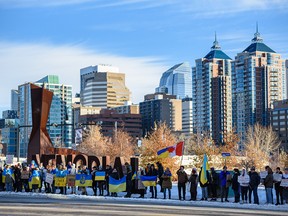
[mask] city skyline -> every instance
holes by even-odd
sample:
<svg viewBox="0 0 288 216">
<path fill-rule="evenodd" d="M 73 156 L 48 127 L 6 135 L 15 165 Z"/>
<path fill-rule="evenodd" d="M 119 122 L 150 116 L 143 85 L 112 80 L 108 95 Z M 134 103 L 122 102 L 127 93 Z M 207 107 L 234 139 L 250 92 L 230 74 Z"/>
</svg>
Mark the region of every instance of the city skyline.
<svg viewBox="0 0 288 216">
<path fill-rule="evenodd" d="M 223 51 L 233 59 L 249 45 L 255 31 L 256 20 L 259 24 L 259 30 L 267 45 L 287 59 L 288 46 L 286 36 L 288 31 L 288 27 L 284 24 L 287 19 L 287 1 L 240 1 L 232 5 L 224 1 L 193 2 L 187 1 L 156 1 L 143 0 L 131 1 L 77 1 L 38 1 L 30 0 L 25 2 L 16 0 L 7 2 L 0 0 L 0 19 L 5 22 L 0 23 L 1 30 L 0 37 L 0 68 L 3 81 L 1 87 L 1 98 L 0 111 L 10 109 L 10 91 L 22 83 L 35 81 L 40 76 L 51 74 L 59 75 L 63 83 L 71 84 L 75 90 L 73 94 L 80 91 L 80 68 L 101 63 L 111 64 L 120 68 L 120 72 L 126 74 L 127 86 L 132 91 L 132 101 L 136 103 L 143 100 L 144 95 L 153 91 L 158 85 L 162 73 L 174 65 L 186 61 L 195 67 L 195 60 L 206 55 L 214 38 L 215 30 Z M 273 10 L 277 10 L 277 13 L 269 13 Z"/>
</svg>

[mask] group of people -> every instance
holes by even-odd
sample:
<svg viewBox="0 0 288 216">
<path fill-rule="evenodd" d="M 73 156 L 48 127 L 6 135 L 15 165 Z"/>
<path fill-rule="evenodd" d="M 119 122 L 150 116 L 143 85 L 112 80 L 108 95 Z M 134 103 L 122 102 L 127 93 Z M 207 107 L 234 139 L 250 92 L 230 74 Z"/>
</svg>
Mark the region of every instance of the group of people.
<svg viewBox="0 0 288 216">
<path fill-rule="evenodd" d="M 193 168 L 189 176 L 184 169 L 184 166 L 180 166 L 179 170 L 175 173 L 178 180 L 178 194 L 179 200 L 186 200 L 186 188 L 190 193 L 190 200 L 197 201 L 197 189 L 199 183 L 202 191 L 202 201 L 206 201 L 210 196 L 210 201 L 217 201 L 218 197 L 223 202 L 229 202 L 228 197 L 230 188 L 234 191 L 234 203 L 252 203 L 252 194 L 254 199 L 254 204 L 259 204 L 258 187 L 261 183 L 265 186 L 266 196 L 267 203 L 273 204 L 273 186 L 275 190 L 276 200 L 276 205 L 280 205 L 288 202 L 288 187 L 281 186 L 281 180 L 282 179 L 288 179 L 288 168 L 285 169 L 283 174 L 278 166 L 275 173 L 281 175 L 281 179 L 276 181 L 273 177 L 273 171 L 269 166 L 265 167 L 267 174 L 264 178 L 260 178 L 259 174 L 255 171 L 255 167 L 251 167 L 250 172 L 243 168 L 241 172 L 236 168 L 230 173 L 225 165 L 222 171 L 218 172 L 212 167 L 209 171 L 207 169 L 205 174 L 206 181 L 202 182 L 200 177 L 202 174 L 202 167 L 198 175 L 196 168 Z M 106 189 L 107 192 L 105 196 L 117 196 L 116 192 L 109 193 L 109 177 L 118 180 L 120 179 L 120 172 L 116 169 L 108 165 L 104 168 L 100 166 L 94 166 L 91 171 L 85 165 L 77 167 L 69 161 L 66 167 L 62 164 L 57 166 L 52 164 L 45 167 L 41 164 L 38 166 L 33 160 L 30 165 L 24 164 L 18 164 L 11 166 L 5 165 L 4 169 L 0 168 L 0 191 L 30 192 L 32 191 L 37 192 L 56 193 L 56 189 L 59 188 L 61 194 L 67 194 L 67 188 L 69 188 L 71 194 L 80 193 L 87 196 L 87 187 L 64 186 L 60 187 L 55 187 L 55 181 L 51 184 L 47 183 L 46 178 L 48 172 L 56 177 L 65 177 L 69 175 L 83 174 L 92 175 L 92 188 L 94 196 L 103 196 Z M 146 194 L 151 193 L 151 198 L 157 199 L 157 185 L 160 185 L 160 192 L 163 193 L 163 198 L 171 199 L 172 179 L 172 173 L 168 167 L 164 169 L 163 165 L 159 162 L 152 164 L 147 164 L 146 168 L 141 168 L 136 172 L 132 173 L 132 167 L 126 162 L 123 168 L 123 172 L 126 177 L 126 193 L 125 197 L 129 198 L 134 193 L 139 193 L 141 199 Z M 145 176 L 156 177 L 154 183 L 149 186 L 145 186 L 142 181 L 141 176 Z M 36 185 L 30 184 L 31 180 L 35 176 L 39 178 L 40 182 Z M 97 181 L 96 174 L 100 171 L 104 174 L 103 179 Z"/>
<path fill-rule="evenodd" d="M 284 186 L 281 186 L 281 179 L 288 179 L 288 168 L 285 169 L 283 174 L 278 166 L 276 169 L 275 174 L 281 174 L 280 179 L 274 179 L 272 169 L 268 166 L 265 167 L 267 174 L 264 178 L 261 178 L 259 174 L 255 171 L 255 167 L 251 167 L 250 172 L 244 169 L 240 172 L 238 168 L 233 169 L 233 174 L 228 171 L 226 166 L 224 166 L 222 171 L 218 174 L 212 166 L 210 172 L 206 170 L 207 181 L 203 184 L 200 180 L 202 169 L 202 167 L 200 171 L 198 176 L 195 168 L 194 167 L 188 180 L 187 174 L 183 172 L 183 166 L 177 171 L 178 178 L 179 200 L 182 198 L 180 188 L 183 188 L 183 199 L 185 199 L 185 182 L 189 182 L 190 186 L 191 200 L 196 200 L 197 194 L 197 186 L 199 181 L 202 192 L 202 196 L 201 200 L 208 200 L 209 195 L 210 193 L 211 201 L 216 201 L 218 197 L 218 191 L 220 191 L 219 196 L 222 202 L 229 202 L 228 197 L 230 187 L 233 191 L 234 195 L 234 203 L 252 203 L 252 194 L 254 199 L 254 204 L 259 204 L 258 187 L 261 183 L 264 185 L 266 194 L 266 204 L 273 204 L 273 186 L 274 186 L 276 197 L 276 201 L 275 205 L 283 205 L 284 203 L 288 204 L 288 187 Z M 187 177 L 183 178 L 183 175 Z"/>
</svg>

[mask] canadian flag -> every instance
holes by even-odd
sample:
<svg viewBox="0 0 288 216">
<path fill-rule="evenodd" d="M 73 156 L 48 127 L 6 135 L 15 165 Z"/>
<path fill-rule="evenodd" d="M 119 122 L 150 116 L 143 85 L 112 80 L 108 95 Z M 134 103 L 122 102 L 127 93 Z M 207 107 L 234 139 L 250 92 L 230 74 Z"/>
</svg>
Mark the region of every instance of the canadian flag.
<svg viewBox="0 0 288 216">
<path fill-rule="evenodd" d="M 183 152 L 184 142 L 182 141 L 173 146 L 170 146 L 168 149 L 169 153 L 169 157 L 173 157 L 177 155 L 178 156 L 182 156 L 183 154 Z"/>
</svg>

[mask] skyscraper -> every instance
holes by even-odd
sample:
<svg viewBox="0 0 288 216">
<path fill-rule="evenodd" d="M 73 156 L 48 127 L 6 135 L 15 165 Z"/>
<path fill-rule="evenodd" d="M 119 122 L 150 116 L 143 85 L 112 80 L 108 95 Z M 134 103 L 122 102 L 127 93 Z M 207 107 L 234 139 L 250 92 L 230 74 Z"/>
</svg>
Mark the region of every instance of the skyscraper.
<svg viewBox="0 0 288 216">
<path fill-rule="evenodd" d="M 11 110 L 16 110 L 17 112 L 18 108 L 18 90 L 12 89 L 11 92 Z"/>
<path fill-rule="evenodd" d="M 258 25 L 251 44 L 242 52 L 238 54 L 232 64 L 232 81 L 233 121 L 233 125 L 243 141 L 246 130 L 249 125 L 253 125 L 257 122 L 265 126 L 270 124 L 270 119 L 269 114 L 274 101 L 285 99 L 287 94 L 286 92 L 285 61 L 281 59 L 281 55 L 277 53 L 265 44 L 258 31 Z"/>
<path fill-rule="evenodd" d="M 105 65 L 97 65 L 95 66 L 91 66 L 84 68 L 80 70 L 81 88 L 81 105 L 86 106 L 91 106 L 103 108 L 108 108 L 120 106 L 125 104 L 125 102 L 130 100 L 130 93 L 129 89 L 125 85 L 125 74 L 119 72 L 119 68 Z"/>
<path fill-rule="evenodd" d="M 53 97 L 48 120 L 47 125 L 53 125 L 55 126 L 48 126 L 47 129 L 53 144 L 57 147 L 71 147 L 72 141 L 72 86 L 68 85 L 60 84 L 58 76 L 53 75 L 49 75 L 35 82 L 36 85 L 41 86 L 53 92 Z M 32 125 L 31 104 L 31 94 L 30 83 L 26 83 L 18 87 L 19 95 L 19 110 L 20 126 L 25 126 L 20 128 L 20 157 L 27 157 L 27 147 L 32 127 L 24 127 L 27 126 Z"/>
<path fill-rule="evenodd" d="M 192 74 L 191 67 L 189 63 L 190 62 L 183 62 L 183 63 L 175 65 L 168 70 L 162 74 L 160 81 L 159 87 L 156 88 L 156 92 L 169 94 L 172 95 L 176 95 L 177 99 L 182 99 L 186 97 L 192 97 Z"/>
<path fill-rule="evenodd" d="M 184 134 L 189 136 L 190 135 L 193 133 L 193 105 L 192 98 L 187 98 L 189 97 L 182 99 L 182 131 Z"/>
<path fill-rule="evenodd" d="M 232 121 L 231 98 L 231 58 L 222 51 L 215 34 L 215 40 L 210 52 L 204 57 L 196 60 L 196 67 L 193 67 L 192 71 L 193 89 L 193 118 L 194 132 L 199 134 L 208 133 L 216 143 L 223 143 L 223 134 L 232 130 Z"/>
<path fill-rule="evenodd" d="M 182 101 L 178 99 L 173 95 L 168 95 L 164 93 L 157 93 L 145 95 L 144 101 L 140 103 L 140 113 L 142 116 L 142 123 L 143 135 L 145 135 L 151 131 L 154 127 L 156 123 L 165 123 L 173 131 L 182 131 Z"/>
</svg>

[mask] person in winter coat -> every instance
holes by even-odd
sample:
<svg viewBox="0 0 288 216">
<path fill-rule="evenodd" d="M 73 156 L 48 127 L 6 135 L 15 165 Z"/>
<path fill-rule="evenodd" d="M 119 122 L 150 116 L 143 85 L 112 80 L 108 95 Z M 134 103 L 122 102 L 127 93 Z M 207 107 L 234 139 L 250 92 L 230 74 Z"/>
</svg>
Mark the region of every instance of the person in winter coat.
<svg viewBox="0 0 288 216">
<path fill-rule="evenodd" d="M 215 167 L 211 167 L 210 169 L 211 173 L 210 175 L 211 181 L 209 185 L 210 185 L 211 195 L 212 199 L 211 197 L 211 201 L 216 201 L 217 199 L 217 189 L 219 182 L 219 177 L 214 168 Z"/>
<path fill-rule="evenodd" d="M 280 182 L 274 181 L 274 186 L 276 194 L 276 204 L 274 205 L 279 205 L 279 204 L 283 205 L 283 191 L 281 185 L 280 187 L 281 181 Z M 283 175 L 283 174 L 280 169 L 280 167 L 277 167 L 276 170 L 276 174 L 278 174 Z M 280 201 L 282 202 L 280 204 L 279 200 Z M 279 199 L 280 197 L 280 200 Z"/>
<path fill-rule="evenodd" d="M 240 185 L 238 181 L 238 178 L 240 175 L 239 169 L 235 168 L 234 170 L 234 174 L 232 178 L 232 188 L 234 192 L 234 203 L 239 203 L 240 201 Z"/>
<path fill-rule="evenodd" d="M 202 190 L 202 196 L 201 201 L 205 200 L 206 202 L 208 199 L 208 187 L 211 181 L 211 180 L 208 170 L 206 170 L 207 182 L 204 184 L 203 185 L 201 181 L 198 182 L 200 182 L 200 186 Z M 199 173 L 200 178 L 201 178 L 202 168 L 201 166 L 201 169 Z"/>
<path fill-rule="evenodd" d="M 95 179 L 96 172 L 97 170 L 97 166 L 94 166 L 92 169 L 91 176 L 92 174 L 92 185 L 93 195 L 96 196 L 97 196 L 97 181 Z"/>
<path fill-rule="evenodd" d="M 8 191 L 12 192 L 13 190 L 14 178 L 13 180 L 12 172 L 10 166 L 7 165 L 5 168 L 6 170 L 5 185 L 6 191 Z"/>
<path fill-rule="evenodd" d="M 271 168 L 269 166 L 267 169 L 268 174 L 265 178 L 263 183 L 265 187 L 266 195 L 266 203 L 268 204 L 272 204 L 273 202 L 273 197 L 272 193 L 273 185 L 273 173 Z"/>
<path fill-rule="evenodd" d="M 258 190 L 258 186 L 260 183 L 260 178 L 259 174 L 255 171 L 255 167 L 251 167 L 250 177 L 249 188 L 250 186 L 252 193 L 253 191 L 254 203 L 255 204 L 259 204 Z"/>
<path fill-rule="evenodd" d="M 223 169 L 220 174 L 220 178 L 221 194 L 221 202 L 223 202 L 224 197 L 225 199 L 226 200 L 224 201 L 229 202 L 228 198 L 229 188 L 229 181 L 228 176 L 231 174 L 229 173 L 231 172 L 227 171 L 227 167 L 225 166 L 224 165 Z"/>
<path fill-rule="evenodd" d="M 283 195 L 283 199 L 286 204 L 288 204 L 288 187 L 282 187 Z M 282 179 L 288 179 L 288 167 L 286 167 L 284 171 L 284 174 L 282 175 Z"/>
<path fill-rule="evenodd" d="M 163 165 L 158 161 L 156 164 L 158 168 L 158 172 L 159 184 L 161 188 L 160 192 L 164 192 L 162 185 L 163 179 L 162 178 L 164 171 Z"/>
<path fill-rule="evenodd" d="M 145 169 L 141 168 L 139 168 L 139 169 L 136 176 L 137 187 L 139 191 L 140 195 L 139 199 L 140 198 L 144 198 L 145 191 L 145 187 L 142 182 L 141 180 L 141 176 L 145 176 Z"/>
<path fill-rule="evenodd" d="M 156 169 L 155 168 L 154 164 L 151 164 L 149 172 L 146 174 L 149 176 L 158 176 L 158 170 Z M 157 199 L 157 185 L 155 186 L 150 186 L 150 190 L 152 194 L 152 197 L 150 198 L 154 198 Z"/>
<path fill-rule="evenodd" d="M 133 176 L 132 172 L 132 168 L 128 162 L 125 163 L 127 173 L 126 180 L 126 188 L 127 194 L 125 196 L 126 198 L 130 198 L 131 197 L 132 189 L 132 176 Z"/>
<path fill-rule="evenodd" d="M 239 176 L 238 179 L 239 184 L 240 182 L 241 193 L 242 203 L 247 203 L 247 197 L 248 189 L 249 185 L 250 177 L 246 171 L 246 169 L 242 169 L 242 172 L 240 176 L 242 179 L 241 183 L 240 181 L 239 183 Z"/>
<path fill-rule="evenodd" d="M 183 195 L 182 193 L 183 197 L 183 200 L 185 200 L 186 190 L 186 183 L 188 182 L 188 178 L 187 174 L 184 170 L 184 166 L 180 166 L 180 168 L 177 172 L 176 175 L 177 173 L 178 179 L 178 191 L 179 199 L 180 201 L 182 197 L 181 196 L 181 188 L 183 193 Z"/>
<path fill-rule="evenodd" d="M 166 168 L 165 171 L 161 177 L 163 180 L 162 184 L 164 196 L 164 199 L 166 199 L 166 192 L 168 189 L 168 198 L 171 199 L 171 195 L 172 183 L 172 176 L 171 172 L 169 168 Z"/>
<path fill-rule="evenodd" d="M 193 168 L 190 176 L 188 181 L 190 182 L 190 201 L 196 201 L 197 199 L 197 192 L 198 180 L 198 176 L 196 168 Z"/>
</svg>

